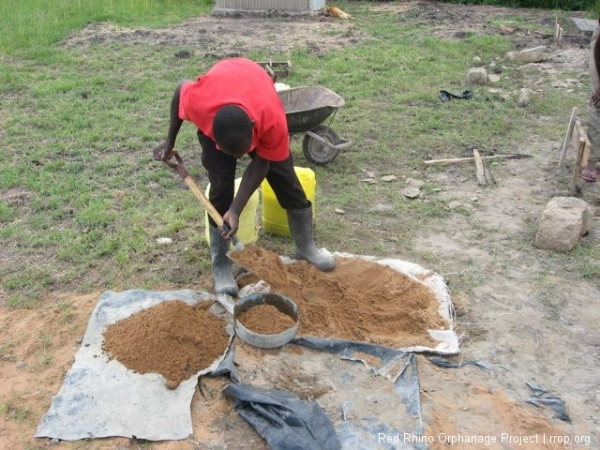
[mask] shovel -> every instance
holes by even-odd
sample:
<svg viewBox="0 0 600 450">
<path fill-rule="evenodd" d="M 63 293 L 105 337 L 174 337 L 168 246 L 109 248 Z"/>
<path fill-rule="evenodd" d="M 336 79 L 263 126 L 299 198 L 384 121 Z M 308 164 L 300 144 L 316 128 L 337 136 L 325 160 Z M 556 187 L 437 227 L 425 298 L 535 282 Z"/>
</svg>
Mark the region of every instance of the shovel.
<svg viewBox="0 0 600 450">
<path fill-rule="evenodd" d="M 186 184 L 193 193 L 216 224 L 218 228 L 228 231 L 229 227 L 218 212 L 207 198 L 187 171 L 183 164 L 182 159 L 174 149 L 170 154 L 170 158 L 173 157 L 176 159 L 176 163 L 169 160 L 165 160 L 165 164 L 171 168 L 177 171 Z M 236 250 L 243 251 L 245 247 L 234 233 L 231 239 Z"/>
</svg>

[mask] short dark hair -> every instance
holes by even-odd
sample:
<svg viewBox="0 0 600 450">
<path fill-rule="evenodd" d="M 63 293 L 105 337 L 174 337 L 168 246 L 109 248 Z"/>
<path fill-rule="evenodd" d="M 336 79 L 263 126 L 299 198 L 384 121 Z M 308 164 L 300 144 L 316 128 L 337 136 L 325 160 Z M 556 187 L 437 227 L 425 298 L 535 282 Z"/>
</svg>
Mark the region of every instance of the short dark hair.
<svg viewBox="0 0 600 450">
<path fill-rule="evenodd" d="M 252 141 L 253 122 L 247 113 L 241 107 L 234 105 L 227 105 L 220 108 L 216 114 L 213 121 L 213 134 L 216 142 L 221 149 L 240 157 L 244 155 L 250 148 Z"/>
</svg>

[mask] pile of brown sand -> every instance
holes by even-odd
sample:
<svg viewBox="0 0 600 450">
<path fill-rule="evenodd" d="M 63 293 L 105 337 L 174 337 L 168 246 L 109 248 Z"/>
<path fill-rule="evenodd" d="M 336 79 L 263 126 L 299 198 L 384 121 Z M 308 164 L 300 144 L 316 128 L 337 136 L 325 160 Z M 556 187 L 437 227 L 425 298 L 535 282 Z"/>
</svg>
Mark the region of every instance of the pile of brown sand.
<svg viewBox="0 0 600 450">
<path fill-rule="evenodd" d="M 433 292 L 425 285 L 391 268 L 358 258 L 336 258 L 337 267 L 331 272 L 324 272 L 303 260 L 285 265 L 277 254 L 253 245 L 248 245 L 244 250 L 231 253 L 232 260 L 253 273 L 254 277 L 270 283 L 271 291 L 285 295 L 298 305 L 300 323 L 298 335 L 350 340 L 378 344 L 395 348 L 435 344 L 426 330 L 432 329 L 444 329 L 449 326 L 438 314 L 438 302 Z M 254 281 L 248 276 L 247 283 Z"/>
<path fill-rule="evenodd" d="M 207 310 L 214 302 L 204 302 L 191 306 L 180 300 L 166 301 L 121 320 L 108 327 L 104 334 L 103 350 L 112 358 L 116 359 L 128 368 L 139 373 L 159 373 L 176 385 L 209 366 L 227 350 L 230 338 L 225 329 L 225 323 Z"/>
<path fill-rule="evenodd" d="M 265 335 L 269 335 L 281 333 L 294 326 L 296 322 L 292 317 L 278 310 L 275 306 L 267 304 L 260 304 L 252 307 L 238 315 L 237 319 L 244 327 L 253 332 Z"/>
</svg>

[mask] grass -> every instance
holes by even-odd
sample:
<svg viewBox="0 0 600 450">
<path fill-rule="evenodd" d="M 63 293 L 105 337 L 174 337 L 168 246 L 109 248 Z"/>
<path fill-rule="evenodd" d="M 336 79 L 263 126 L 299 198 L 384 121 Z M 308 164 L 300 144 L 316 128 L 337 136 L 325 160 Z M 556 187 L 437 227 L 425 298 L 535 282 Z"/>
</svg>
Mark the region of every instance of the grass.
<svg viewBox="0 0 600 450">
<path fill-rule="evenodd" d="M 65 37 L 89 23 L 105 21 L 121 26 L 148 27 L 168 26 L 210 11 L 211 1 L 175 0 L 99 1 L 13 0 L 0 3 L 0 193 L 0 244 L 12 262 L 0 266 L 0 278 L 9 306 L 19 308 L 35 307 L 49 289 L 81 291 L 191 285 L 211 271 L 204 236 L 204 214 L 196 200 L 184 190 L 182 182 L 168 168 L 152 160 L 151 149 L 165 136 L 169 98 L 179 79 L 192 78 L 215 62 L 198 52 L 189 59 L 173 57 L 178 47 L 111 42 L 92 44 L 86 49 L 58 45 Z M 473 100 L 441 103 L 436 95 L 440 88 L 463 91 L 465 74 L 477 56 L 484 65 L 513 48 L 503 35 L 487 36 L 471 33 L 459 40 L 427 35 L 412 17 L 372 10 L 370 2 L 350 2 L 340 5 L 355 13 L 355 25 L 365 37 L 357 45 L 316 56 L 301 42 L 290 56 L 295 68 L 289 81 L 295 85 L 324 85 L 342 94 L 348 103 L 334 121 L 337 133 L 357 143 L 330 165 L 314 167 L 318 180 L 319 242 L 328 247 L 356 253 L 383 253 L 390 250 L 411 251 L 410 239 L 421 227 L 451 215 L 446 202 L 433 198 L 411 203 L 399 195 L 398 183 L 362 184 L 365 171 L 410 176 L 413 170 L 421 170 L 423 158 L 467 156 L 472 148 L 510 152 L 515 142 L 522 141 L 533 126 L 549 139 L 561 141 L 563 130 L 552 121 L 540 121 L 539 117 L 559 117 L 574 104 L 583 104 L 588 86 L 577 86 L 571 90 L 545 91 L 526 111 L 518 107 L 515 100 L 477 90 Z M 194 150 L 197 146 L 191 125 L 185 124 L 178 141 L 193 175 L 205 186 L 206 180 Z M 579 265 L 582 278 L 599 279 L 597 247 L 584 252 Z M 518 67 L 506 66 L 498 89 L 508 93 L 523 76 Z M 289 240 L 263 236 L 264 244 L 287 254 L 292 248 Z M 299 141 L 293 143 L 297 166 L 313 166 L 301 154 Z M 257 59 L 271 57 L 265 49 L 245 56 Z M 155 242 L 158 237 L 171 237 L 174 243 L 162 247 Z M 336 208 L 344 209 L 344 216 L 325 213 Z M 391 205 L 392 209 L 373 209 L 376 204 Z"/>
<path fill-rule="evenodd" d="M 96 1 L 74 0 L 28 0 L 24 1 L 6 0 L 0 3 L 0 27 L 3 31 L 0 35 L 0 54 L 12 54 L 31 51 L 43 55 L 56 43 L 68 36 L 70 32 L 81 28 L 91 22 L 110 22 L 125 26 L 143 24 L 150 27 L 165 26 L 195 15 L 208 12 L 212 3 L 210 0 L 131 0 L 124 2 L 116 0 Z"/>
</svg>

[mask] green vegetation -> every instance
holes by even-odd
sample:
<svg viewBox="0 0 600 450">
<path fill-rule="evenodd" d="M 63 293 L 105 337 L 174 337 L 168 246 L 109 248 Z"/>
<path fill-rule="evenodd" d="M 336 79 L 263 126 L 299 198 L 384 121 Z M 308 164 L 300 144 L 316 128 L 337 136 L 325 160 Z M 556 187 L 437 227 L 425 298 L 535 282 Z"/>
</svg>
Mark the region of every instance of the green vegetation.
<svg viewBox="0 0 600 450">
<path fill-rule="evenodd" d="M 444 0 L 450 3 L 467 4 L 490 5 L 510 7 L 531 8 L 554 9 L 559 9 L 571 11 L 585 11 L 598 9 L 598 0 Z"/>
<path fill-rule="evenodd" d="M 98 291 L 162 286 L 190 286 L 211 272 L 204 237 L 204 212 L 173 171 L 153 160 L 151 150 L 165 136 L 170 95 L 179 80 L 192 78 L 215 63 L 205 49 L 182 45 L 139 45 L 116 41 L 92 42 L 85 46 L 60 46 L 66 37 L 91 22 L 106 21 L 126 27 L 159 27 L 210 12 L 212 1 L 174 0 L 101 1 L 7 0 L 0 3 L 0 233 L 0 256 L 11 263 L 0 266 L 0 284 L 11 307 L 34 307 L 47 290 Z M 399 194 L 398 185 L 381 183 L 374 189 L 360 182 L 368 169 L 410 177 L 426 158 L 464 156 L 473 148 L 510 153 L 534 126 L 538 134 L 560 143 L 564 128 L 545 118 L 560 117 L 565 121 L 573 104 L 584 109 L 588 88 L 585 84 L 539 96 L 528 110 L 519 107 L 514 96 L 478 90 L 472 100 L 441 103 L 437 96 L 439 90 L 463 91 L 466 71 L 476 64 L 488 64 L 514 48 L 506 36 L 470 34 L 461 39 L 424 33 L 414 18 L 400 14 L 387 14 L 371 9 L 372 2 L 348 2 L 342 6 L 354 14 L 359 37 L 355 45 L 316 54 L 301 41 L 290 55 L 272 55 L 266 49 L 243 56 L 258 59 L 288 57 L 294 62 L 290 85 L 324 85 L 344 96 L 346 105 L 332 124 L 339 134 L 356 142 L 331 165 L 314 168 L 318 178 L 319 244 L 357 254 L 382 251 L 391 239 L 400 250 L 410 250 L 410 237 L 425 225 L 450 215 L 445 203 L 434 198 L 408 204 Z M 177 143 L 191 173 L 205 186 L 207 181 L 200 167 L 195 134 L 187 123 Z M 586 251 L 579 263 L 581 277 L 599 279 L 597 246 Z M 507 64 L 496 88 L 508 94 L 520 82 L 523 73 Z M 264 242 L 277 251 L 291 251 L 290 240 L 264 236 Z M 297 166 L 312 165 L 303 156 L 297 138 L 292 143 Z M 375 204 L 393 205 L 395 209 L 373 214 Z M 327 212 L 337 208 L 346 210 L 343 222 Z M 161 247 L 155 239 L 170 236 L 174 244 Z M 191 51 L 190 59 L 174 56 L 180 50 Z M 544 31 L 552 34 L 551 21 Z"/>
<path fill-rule="evenodd" d="M 65 38 L 70 32 L 81 28 L 90 22 L 110 22 L 124 26 L 144 24 L 146 26 L 165 26 L 209 11 L 213 2 L 209 0 L 130 0 L 126 1 L 110 0 L 101 1 L 97 0 L 3 0 L 0 4 L 0 54 L 31 50 L 42 52 L 48 51 L 48 47 Z"/>
</svg>

